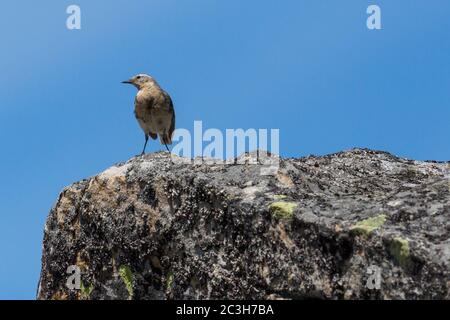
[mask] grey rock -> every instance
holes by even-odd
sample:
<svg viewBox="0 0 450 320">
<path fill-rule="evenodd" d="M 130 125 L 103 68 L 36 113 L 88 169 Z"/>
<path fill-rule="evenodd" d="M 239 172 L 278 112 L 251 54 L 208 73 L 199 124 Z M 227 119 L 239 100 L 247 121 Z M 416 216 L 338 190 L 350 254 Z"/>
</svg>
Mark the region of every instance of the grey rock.
<svg viewBox="0 0 450 320">
<path fill-rule="evenodd" d="M 355 149 L 321 157 L 312 156 L 298 159 L 282 159 L 277 175 L 261 175 L 259 166 L 254 164 L 213 165 L 184 163 L 166 153 L 157 153 L 135 158 L 112 167 L 97 176 L 78 182 L 64 189 L 50 212 L 45 226 L 41 277 L 38 290 L 38 299 L 347 299 L 450 299 L 450 285 L 450 167 L 448 163 L 413 161 L 396 157 L 387 153 L 362 149 Z M 80 290 L 66 288 L 67 269 L 71 264 L 80 267 L 82 286 Z M 370 289 L 371 274 L 367 270 L 374 266 L 380 271 L 380 287 Z M 240 159 L 253 158 L 254 153 Z"/>
</svg>

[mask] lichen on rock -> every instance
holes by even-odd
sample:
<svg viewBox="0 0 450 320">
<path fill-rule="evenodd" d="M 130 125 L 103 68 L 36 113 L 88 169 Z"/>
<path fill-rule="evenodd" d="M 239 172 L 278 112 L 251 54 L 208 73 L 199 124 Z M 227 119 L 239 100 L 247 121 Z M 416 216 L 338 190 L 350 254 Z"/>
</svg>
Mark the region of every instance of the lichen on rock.
<svg viewBox="0 0 450 320">
<path fill-rule="evenodd" d="M 89 299 L 91 294 L 94 289 L 94 287 L 91 283 L 90 285 L 86 286 L 82 280 L 80 283 L 80 290 L 82 298 Z"/>
<path fill-rule="evenodd" d="M 361 234 L 366 236 L 371 234 L 374 231 L 382 226 L 386 221 L 386 215 L 382 214 L 380 214 L 380 215 L 360 221 L 359 221 L 350 228 L 351 231 L 356 234 Z"/>
<path fill-rule="evenodd" d="M 269 208 L 274 217 L 281 219 L 288 219 L 292 217 L 293 215 L 294 210 L 297 206 L 297 203 L 293 202 L 283 201 L 277 201 L 279 202 L 274 202 L 269 205 Z"/>
<path fill-rule="evenodd" d="M 134 297 L 133 296 L 133 285 L 134 281 L 133 278 L 133 274 L 129 266 L 123 265 L 119 267 L 119 272 L 118 272 L 126 287 L 130 298 Z"/>
<path fill-rule="evenodd" d="M 405 268 L 409 267 L 411 263 L 410 249 L 408 240 L 401 237 L 396 237 L 391 240 L 389 251 L 399 265 Z"/>
</svg>

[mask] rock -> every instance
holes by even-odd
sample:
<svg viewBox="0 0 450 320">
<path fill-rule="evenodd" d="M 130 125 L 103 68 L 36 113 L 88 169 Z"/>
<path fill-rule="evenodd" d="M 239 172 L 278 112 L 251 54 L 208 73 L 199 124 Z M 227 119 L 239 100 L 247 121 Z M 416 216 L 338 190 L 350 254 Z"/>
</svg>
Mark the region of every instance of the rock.
<svg viewBox="0 0 450 320">
<path fill-rule="evenodd" d="M 76 183 L 64 189 L 50 212 L 45 228 L 41 276 L 38 292 L 38 299 L 359 299 L 450 299 L 450 233 L 450 167 L 448 163 L 422 162 L 402 159 L 383 152 L 356 149 L 320 157 L 313 156 L 297 159 L 281 159 L 279 171 L 272 175 L 262 175 L 259 166 L 254 164 L 202 164 L 179 161 L 166 153 L 148 154 L 117 165 L 96 176 Z M 69 289 L 66 283 L 70 275 L 66 270 L 74 264 L 80 272 L 81 288 Z M 369 285 L 377 269 L 380 281 L 378 288 Z"/>
</svg>

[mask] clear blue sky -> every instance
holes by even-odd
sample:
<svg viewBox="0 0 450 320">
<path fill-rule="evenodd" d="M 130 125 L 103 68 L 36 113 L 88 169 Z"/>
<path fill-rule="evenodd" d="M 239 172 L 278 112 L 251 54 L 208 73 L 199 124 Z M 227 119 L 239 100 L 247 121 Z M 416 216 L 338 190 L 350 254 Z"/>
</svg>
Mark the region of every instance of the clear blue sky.
<svg viewBox="0 0 450 320">
<path fill-rule="evenodd" d="M 288 157 L 330 153 L 354 147 L 365 147 L 385 150 L 401 156 L 417 159 L 450 160 L 450 2 L 446 0 L 371 0 L 286 0 L 282 1 L 250 0 L 145 0 L 109 1 L 103 0 L 43 1 L 2 1 L 0 16 L 0 139 L 2 143 L 0 197 L 0 298 L 34 299 L 38 279 L 44 222 L 49 210 L 64 186 L 95 174 L 120 161 L 124 161 L 140 151 L 144 138 L 133 117 L 134 89 L 119 83 L 140 71 L 152 74 L 173 97 L 177 113 L 177 127 L 192 129 L 194 120 L 201 120 L 206 128 L 280 128 L 280 154 Z M 369 31 L 366 27 L 366 9 L 369 4 L 378 4 L 382 10 L 382 31 Z M 66 7 L 71 4 L 79 4 L 82 11 L 82 31 L 66 30 Z M 161 150 L 159 144 L 151 143 L 148 151 Z"/>
</svg>

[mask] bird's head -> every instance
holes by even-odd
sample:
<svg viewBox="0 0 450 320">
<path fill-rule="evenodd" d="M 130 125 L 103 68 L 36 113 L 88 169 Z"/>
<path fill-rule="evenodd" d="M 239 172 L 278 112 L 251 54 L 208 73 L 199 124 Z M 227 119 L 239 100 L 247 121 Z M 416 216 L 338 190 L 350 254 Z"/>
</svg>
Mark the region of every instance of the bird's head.
<svg viewBox="0 0 450 320">
<path fill-rule="evenodd" d="M 153 86 L 151 85 L 155 84 L 155 80 L 150 76 L 146 74 L 139 74 L 126 81 L 122 81 L 122 83 L 126 84 L 130 84 L 134 85 L 137 89 L 140 89 L 149 86 Z"/>
</svg>

